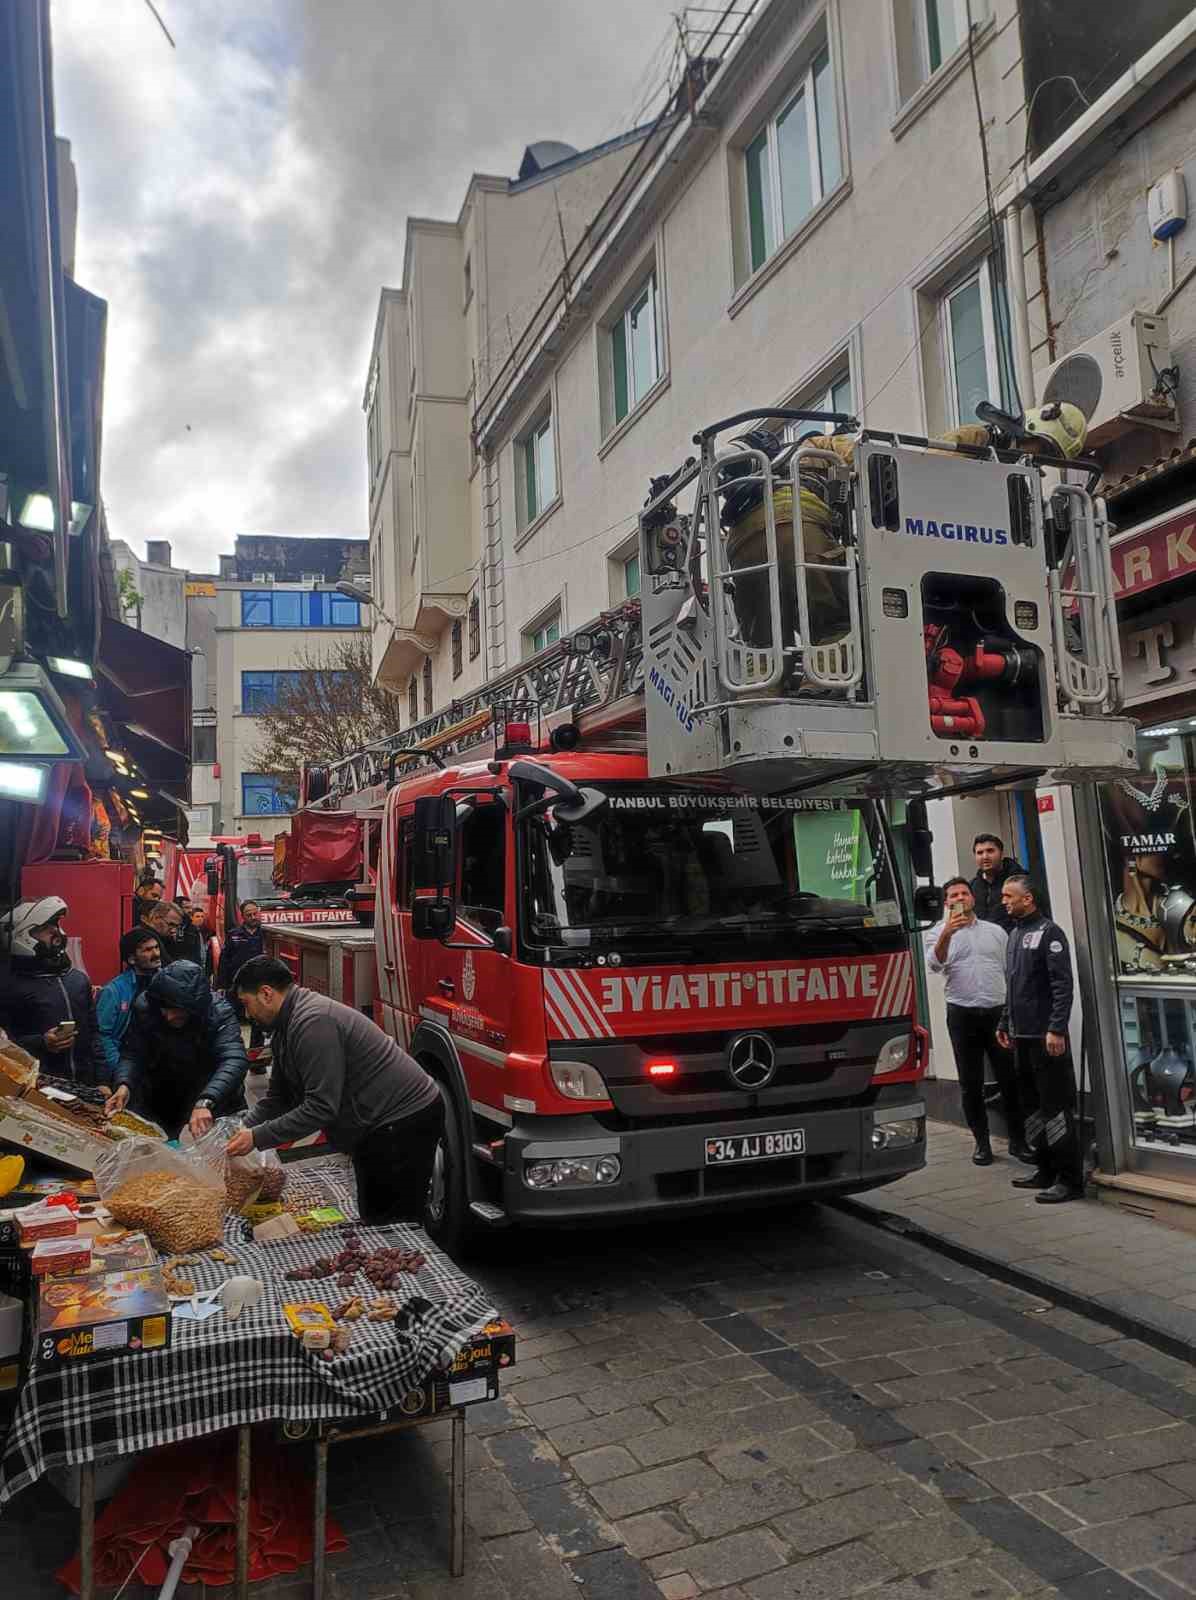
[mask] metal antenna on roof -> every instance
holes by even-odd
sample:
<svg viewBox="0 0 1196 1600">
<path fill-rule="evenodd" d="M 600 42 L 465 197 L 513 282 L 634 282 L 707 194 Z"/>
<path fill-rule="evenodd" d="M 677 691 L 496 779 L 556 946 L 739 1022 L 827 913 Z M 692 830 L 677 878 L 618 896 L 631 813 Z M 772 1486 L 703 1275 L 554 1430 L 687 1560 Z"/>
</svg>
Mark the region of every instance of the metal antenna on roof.
<svg viewBox="0 0 1196 1600">
<path fill-rule="evenodd" d="M 166 38 L 172 48 L 177 49 L 176 43 L 169 31 L 163 19 L 152 0 L 145 0 L 145 3 L 153 15 Z"/>
</svg>

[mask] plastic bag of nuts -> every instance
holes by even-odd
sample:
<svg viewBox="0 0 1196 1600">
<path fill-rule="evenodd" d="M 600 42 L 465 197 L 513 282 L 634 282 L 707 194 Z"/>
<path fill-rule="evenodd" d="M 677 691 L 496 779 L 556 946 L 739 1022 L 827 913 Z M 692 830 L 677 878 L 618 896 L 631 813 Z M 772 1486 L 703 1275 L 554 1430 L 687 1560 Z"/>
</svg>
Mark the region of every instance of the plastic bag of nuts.
<svg viewBox="0 0 1196 1600">
<path fill-rule="evenodd" d="M 229 1209 L 239 1212 L 258 1201 L 273 1202 L 281 1196 L 286 1181 L 285 1172 L 275 1150 L 252 1151 L 243 1156 L 230 1158 L 225 1154 L 228 1143 L 245 1124 L 239 1115 L 217 1120 L 199 1140 L 184 1145 L 187 1158 L 203 1165 L 223 1183 Z"/>
<path fill-rule="evenodd" d="M 150 1138 L 135 1138 L 120 1142 L 98 1159 L 95 1176 L 100 1195 L 115 1221 L 124 1227 L 145 1232 L 158 1250 L 181 1254 L 221 1243 L 225 1200 L 224 1189 L 202 1165 Z"/>
</svg>

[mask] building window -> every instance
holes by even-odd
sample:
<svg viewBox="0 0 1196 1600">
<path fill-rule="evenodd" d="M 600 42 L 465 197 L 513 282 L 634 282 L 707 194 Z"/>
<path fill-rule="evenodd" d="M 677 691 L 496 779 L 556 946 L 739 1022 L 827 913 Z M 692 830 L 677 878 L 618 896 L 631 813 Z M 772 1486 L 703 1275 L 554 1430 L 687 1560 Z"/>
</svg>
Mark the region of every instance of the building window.
<svg viewBox="0 0 1196 1600">
<path fill-rule="evenodd" d="M 471 661 L 477 658 L 480 653 L 481 645 L 480 617 L 480 599 L 476 595 L 470 599 L 468 619 L 469 623 L 469 657 Z"/>
<path fill-rule="evenodd" d="M 243 671 L 241 675 L 241 709 L 244 714 L 259 714 L 274 709 L 290 695 L 298 692 L 303 680 L 313 677 L 308 671 L 291 669 Z M 329 671 L 317 675 L 331 688 L 339 688 L 352 677 L 348 672 Z"/>
<path fill-rule="evenodd" d="M 431 716 L 433 709 L 433 669 L 431 656 L 426 656 L 424 662 L 422 671 L 424 716 Z"/>
<path fill-rule="evenodd" d="M 473 293 L 471 255 L 466 255 L 464 263 L 464 300 L 463 305 L 467 308 Z"/>
<path fill-rule="evenodd" d="M 381 445 L 380 414 L 378 399 L 378 367 L 376 361 L 371 370 L 367 400 L 367 445 L 370 485 L 374 483 L 380 469 L 382 453 Z"/>
<path fill-rule="evenodd" d="M 518 525 L 522 528 L 530 526 L 558 497 L 553 419 L 550 408 L 516 441 L 516 466 Z"/>
<path fill-rule="evenodd" d="M 287 814 L 295 809 L 297 797 L 293 787 L 288 781 L 276 775 L 244 773 L 242 777 L 242 814 L 247 816 Z"/>
<path fill-rule="evenodd" d="M 658 380 L 661 373 L 659 316 L 656 274 L 654 270 L 612 326 L 609 333 L 612 382 L 613 421 L 616 425 L 635 408 Z"/>
<path fill-rule="evenodd" d="M 823 47 L 803 74 L 796 91 L 750 142 L 745 151 L 748 243 L 751 270 L 756 271 L 838 183 L 843 172 L 829 50 Z"/>
<path fill-rule="evenodd" d="M 215 764 L 216 759 L 216 725 L 194 725 L 192 732 L 192 762 L 197 765 Z"/>
<path fill-rule="evenodd" d="M 841 370 L 828 383 L 792 402 L 794 409 L 837 412 L 850 415 L 853 410 L 853 395 L 850 370 Z M 788 442 L 794 441 L 817 428 L 817 424 L 801 422 L 787 422 L 782 430 L 782 437 Z M 822 424 L 822 432 L 829 434 L 834 431 L 834 424 Z"/>
<path fill-rule="evenodd" d="M 944 294 L 940 303 L 941 335 L 945 362 L 949 421 L 952 426 L 977 420 L 976 405 L 984 400 L 1009 410 L 1013 393 L 1009 361 L 1011 345 L 1004 290 L 993 271 L 993 257 L 988 258 Z"/>
<path fill-rule="evenodd" d="M 274 589 L 250 589 L 241 591 L 241 626 L 248 628 L 307 628 L 328 627 L 347 628 L 360 626 L 360 603 L 328 591 L 309 591 Z"/>
<path fill-rule="evenodd" d="M 893 0 L 897 46 L 899 87 L 903 103 L 957 54 L 967 39 L 969 0 Z M 988 0 L 970 0 L 971 19 L 974 27 L 979 30 L 989 20 L 990 10 Z"/>
<path fill-rule="evenodd" d="M 419 721 L 419 688 L 417 676 L 413 673 L 409 681 L 408 700 L 409 723 L 413 725 Z"/>
<path fill-rule="evenodd" d="M 629 599 L 637 597 L 640 592 L 640 559 L 638 551 L 623 562 L 624 585 L 625 596 Z"/>
<path fill-rule="evenodd" d="M 303 673 L 296 670 L 264 670 L 260 671 L 243 671 L 241 675 L 241 711 L 246 714 L 259 714 L 278 707 L 279 701 L 297 689 Z"/>
<path fill-rule="evenodd" d="M 560 639 L 561 612 L 558 606 L 523 633 L 523 652 L 525 657 L 537 654 Z"/>
<path fill-rule="evenodd" d="M 459 678 L 463 670 L 463 634 L 464 630 L 462 621 L 459 619 L 453 622 L 451 630 L 451 645 L 452 675 L 454 679 Z"/>
</svg>

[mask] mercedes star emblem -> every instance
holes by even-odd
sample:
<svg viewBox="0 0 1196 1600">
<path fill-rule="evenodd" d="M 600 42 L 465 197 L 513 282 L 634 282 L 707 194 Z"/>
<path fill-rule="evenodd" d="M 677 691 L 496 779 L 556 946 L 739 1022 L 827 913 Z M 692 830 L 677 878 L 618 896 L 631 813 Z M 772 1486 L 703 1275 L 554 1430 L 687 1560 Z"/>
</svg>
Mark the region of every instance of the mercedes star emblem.
<svg viewBox="0 0 1196 1600">
<path fill-rule="evenodd" d="M 745 1033 L 731 1040 L 727 1055 L 727 1067 L 730 1078 L 737 1087 L 749 1091 L 757 1091 L 767 1086 L 774 1076 L 776 1068 L 775 1048 L 768 1036 L 758 1033 Z"/>
</svg>

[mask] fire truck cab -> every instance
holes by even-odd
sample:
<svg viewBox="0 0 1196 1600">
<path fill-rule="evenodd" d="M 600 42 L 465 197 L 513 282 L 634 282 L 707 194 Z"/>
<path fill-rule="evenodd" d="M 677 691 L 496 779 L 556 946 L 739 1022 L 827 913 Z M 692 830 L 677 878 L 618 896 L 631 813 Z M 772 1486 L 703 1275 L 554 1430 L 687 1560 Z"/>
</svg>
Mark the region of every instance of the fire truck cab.
<svg viewBox="0 0 1196 1600">
<path fill-rule="evenodd" d="M 1133 769 L 1133 725 L 1119 716 L 1120 670 L 1103 507 L 995 434 L 978 446 L 861 433 L 788 439 L 742 429 L 752 412 L 695 435 L 698 455 L 654 483 L 639 523 L 643 594 L 423 722 L 320 772 L 319 804 L 381 819 L 375 929 L 381 1023 L 441 1081 L 447 1118 L 428 1205 L 428 1231 L 453 1252 L 479 1227 L 512 1221 L 570 1225 L 864 1190 L 924 1165 L 926 1035 L 917 1019 L 914 939 L 938 914 L 925 800 L 1011 784 L 1084 782 Z M 852 420 L 814 413 L 770 413 L 783 420 L 853 427 Z"/>
</svg>

